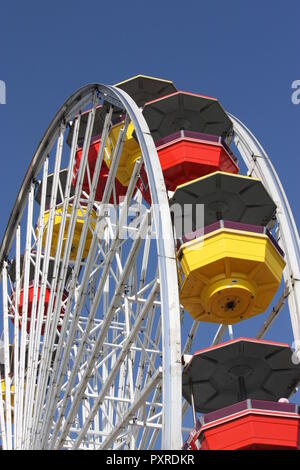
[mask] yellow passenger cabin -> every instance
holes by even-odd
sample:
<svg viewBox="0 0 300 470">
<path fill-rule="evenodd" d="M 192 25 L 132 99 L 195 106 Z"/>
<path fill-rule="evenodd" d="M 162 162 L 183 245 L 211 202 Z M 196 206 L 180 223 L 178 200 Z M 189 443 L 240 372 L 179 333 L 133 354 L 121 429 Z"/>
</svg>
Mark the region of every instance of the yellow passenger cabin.
<svg viewBox="0 0 300 470">
<path fill-rule="evenodd" d="M 179 267 L 180 301 L 183 306 L 195 320 L 226 324 L 233 324 L 264 312 L 268 307 L 280 284 L 285 263 L 283 253 L 270 233 L 263 227 L 246 225 L 234 222 L 220 221 L 205 228 L 202 236 L 182 244 L 178 251 L 177 256 Z"/>
<path fill-rule="evenodd" d="M 141 151 L 139 146 L 137 142 L 133 136 L 134 127 L 131 121 L 127 129 L 124 143 L 118 167 L 116 174 L 116 177 L 121 184 L 126 187 L 129 185 L 130 179 L 136 162 L 141 156 Z M 108 136 L 104 154 L 104 159 L 109 169 L 111 164 L 114 152 L 120 131 L 124 125 L 124 121 L 113 126 L 110 131 Z"/>
<path fill-rule="evenodd" d="M 70 260 L 75 261 L 77 254 L 86 212 L 86 208 L 82 207 L 77 209 L 77 214 L 70 256 Z M 56 208 L 55 213 L 52 236 L 50 254 L 52 257 L 56 257 L 59 233 L 62 220 L 62 207 Z M 92 233 L 91 229 L 95 228 L 97 218 L 96 213 L 93 209 L 89 218 L 89 228 L 87 232 L 82 255 L 82 258 L 87 257 L 92 239 Z M 67 239 L 69 223 L 72 211 L 72 205 L 69 205 L 67 211 L 67 216 L 63 238 L 63 243 L 61 257 L 63 256 L 65 245 Z M 44 230 L 42 242 L 43 249 L 45 249 L 46 239 L 48 228 L 49 216 L 50 212 L 45 210 L 44 217 Z"/>
<path fill-rule="evenodd" d="M 1 386 L 2 398 L 4 402 L 3 404 L 4 404 L 6 399 L 5 384 L 5 379 L 2 379 L 1 382 Z M 13 408 L 14 405 L 14 385 L 11 385 L 10 390 L 10 403 Z M 5 408 L 5 405 L 4 406 Z"/>
</svg>

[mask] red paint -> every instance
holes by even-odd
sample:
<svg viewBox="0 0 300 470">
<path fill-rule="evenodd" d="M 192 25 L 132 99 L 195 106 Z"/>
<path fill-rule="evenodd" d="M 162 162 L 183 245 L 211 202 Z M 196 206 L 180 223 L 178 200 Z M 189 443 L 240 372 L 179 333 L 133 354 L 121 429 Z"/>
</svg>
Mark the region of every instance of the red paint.
<svg viewBox="0 0 300 470">
<path fill-rule="evenodd" d="M 208 347 L 204 349 L 198 350 L 193 354 L 193 359 L 195 355 L 200 355 L 209 351 L 214 350 L 220 349 L 226 346 L 244 341 L 248 343 L 252 343 L 270 345 L 274 345 L 280 347 L 289 348 L 290 346 L 286 343 L 277 342 L 268 340 L 252 338 L 243 337 L 239 337 L 232 340 L 230 340 L 223 342 L 223 343 Z"/>
<path fill-rule="evenodd" d="M 30 330 L 31 318 L 32 307 L 34 292 L 34 285 L 30 285 L 28 291 L 28 298 L 27 319 L 27 323 L 26 330 L 29 335 Z M 41 330 L 41 334 L 44 335 L 45 329 L 45 323 L 47 315 L 47 311 L 49 303 L 50 289 L 46 288 L 45 290 L 44 311 L 44 319 Z M 20 316 L 22 317 L 23 302 L 24 298 L 24 293 L 22 288 L 20 292 L 18 311 Z M 37 299 L 36 312 L 37 314 L 38 306 L 39 301 L 41 288 L 38 287 L 37 295 Z M 62 308 L 60 317 L 63 318 L 64 312 Z M 67 296 L 63 293 L 63 300 L 65 300 Z M 21 318 L 19 323 L 19 328 L 21 328 Z M 58 329 L 60 332 L 61 327 L 58 325 Z M 12 299 L 14 303 L 14 296 L 13 294 Z M 54 306 L 55 304 L 55 297 L 54 299 Z M 14 320 L 12 319 L 12 320 L 14 324 Z"/>
<path fill-rule="evenodd" d="M 183 94 L 191 96 L 196 96 L 194 97 L 202 98 L 214 101 L 218 101 L 218 99 L 214 97 L 210 97 L 205 95 L 203 95 L 196 93 L 183 90 L 178 90 L 168 95 L 167 95 L 157 98 L 154 99 L 145 103 L 145 106 L 149 105 L 153 103 L 159 102 L 159 101 L 164 99 L 169 98 L 175 95 Z"/>
<path fill-rule="evenodd" d="M 212 143 L 184 137 L 157 148 L 157 150 L 162 169 L 167 191 L 175 191 L 178 186 L 216 171 L 222 171 L 230 173 L 238 173 L 239 170 L 237 165 L 221 143 Z M 143 195 L 144 199 L 150 204 L 151 198 L 145 169 L 143 165 L 141 172 L 141 176 L 138 182 L 138 186 Z"/>
<path fill-rule="evenodd" d="M 105 186 L 108 176 L 109 170 L 104 160 L 103 159 L 102 163 L 96 191 L 95 200 L 100 202 L 102 199 Z M 92 142 L 89 149 L 88 156 L 88 160 L 90 173 L 91 183 L 93 178 L 100 142 L 100 138 Z M 75 157 L 75 162 L 73 170 L 73 179 L 72 183 L 74 187 L 76 185 L 82 154 L 82 148 L 78 148 Z M 122 185 L 116 178 L 115 181 L 116 194 L 117 202 L 119 202 L 119 198 L 123 198 L 126 194 L 127 188 Z M 82 190 L 89 194 L 90 190 L 89 191 L 88 175 L 86 170 L 84 177 Z M 113 192 L 110 198 L 110 203 L 114 203 Z"/>
<path fill-rule="evenodd" d="M 200 432 L 201 450 L 296 450 L 300 449 L 300 441 L 299 437 L 300 425 L 300 416 L 296 417 L 280 416 L 271 416 L 260 414 L 250 413 L 248 415 L 236 418 L 222 424 L 211 426 L 206 429 L 204 425 Z"/>
</svg>

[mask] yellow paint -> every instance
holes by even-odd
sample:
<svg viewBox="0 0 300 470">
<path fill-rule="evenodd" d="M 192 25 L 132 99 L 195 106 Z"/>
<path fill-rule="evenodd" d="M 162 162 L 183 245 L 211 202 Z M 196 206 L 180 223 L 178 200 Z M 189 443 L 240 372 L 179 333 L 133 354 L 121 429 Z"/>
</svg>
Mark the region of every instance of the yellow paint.
<svg viewBox="0 0 300 470">
<path fill-rule="evenodd" d="M 229 229 L 220 229 L 205 236 L 182 245 L 177 255 L 179 262 L 180 300 L 182 304 L 195 320 L 228 324 L 232 324 L 263 312 L 267 309 L 279 286 L 285 264 L 284 260 L 272 243 L 267 235 Z"/>
<path fill-rule="evenodd" d="M 5 403 L 6 398 L 5 397 L 5 379 L 3 379 L 1 380 L 1 384 L 2 398 Z M 10 394 L 11 406 L 15 405 L 14 404 L 14 385 L 11 385 L 11 390 Z"/>
<path fill-rule="evenodd" d="M 130 78 L 116 84 L 114 86 L 118 87 L 121 85 L 125 84 L 134 80 L 135 79 L 139 78 L 143 78 L 150 79 L 154 81 L 164 82 L 172 85 L 173 83 L 172 81 L 160 78 L 150 76 L 139 74 L 138 75 L 131 77 Z"/>
<path fill-rule="evenodd" d="M 84 222 L 84 217 L 86 213 L 86 208 L 78 209 L 77 211 L 77 216 L 75 226 L 74 234 L 70 256 L 70 260 L 74 261 L 76 258 L 82 230 Z M 57 251 L 57 247 L 58 239 L 62 216 L 62 208 L 56 208 L 55 213 L 52 236 L 50 254 L 53 257 L 55 257 Z M 63 238 L 63 244 L 62 248 L 61 257 L 63 257 L 65 244 L 67 237 L 69 222 L 72 210 L 72 205 L 68 205 L 67 216 Z M 89 227 L 87 234 L 83 252 L 82 257 L 84 258 L 88 256 L 88 254 L 92 238 L 92 233 Z M 49 211 L 45 211 L 44 216 L 44 231 L 42 241 L 42 245 L 45 250 L 47 230 L 48 223 L 49 219 Z M 96 214 L 94 210 L 92 211 L 89 224 L 92 229 L 94 229 L 96 224 Z"/>
<path fill-rule="evenodd" d="M 177 187 L 176 190 L 185 188 L 196 182 L 201 181 L 201 182 L 214 176 L 218 174 L 223 175 L 230 175 L 231 177 L 248 180 L 250 182 L 257 181 L 261 181 L 258 179 L 253 177 L 249 177 L 245 175 L 237 174 L 230 173 L 222 171 L 217 171 L 195 179 L 182 184 Z"/>
<path fill-rule="evenodd" d="M 141 156 L 141 152 L 140 148 L 138 144 L 132 135 L 134 127 L 131 121 L 128 126 L 124 143 L 122 152 L 116 174 L 116 177 L 123 186 L 128 187 L 132 173 L 136 162 Z M 106 164 L 110 169 L 111 162 L 113 157 L 113 153 L 115 148 L 120 130 L 124 127 L 124 121 L 113 126 L 110 131 L 107 140 L 104 155 L 104 159 Z"/>
</svg>

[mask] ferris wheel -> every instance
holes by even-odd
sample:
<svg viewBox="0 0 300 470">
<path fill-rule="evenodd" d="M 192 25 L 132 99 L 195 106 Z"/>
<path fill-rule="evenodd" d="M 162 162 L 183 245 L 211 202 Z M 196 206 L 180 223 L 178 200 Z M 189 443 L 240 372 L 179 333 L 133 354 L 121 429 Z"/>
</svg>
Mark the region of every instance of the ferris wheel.
<svg viewBox="0 0 300 470">
<path fill-rule="evenodd" d="M 255 393 L 247 389 L 249 371 L 265 366 L 273 380 L 269 400 L 292 396 L 300 380 L 300 256 L 297 228 L 284 190 L 267 154 L 245 125 L 224 110 L 217 99 L 177 90 L 172 82 L 140 75 L 113 86 L 94 84 L 79 89 L 65 102 L 48 127 L 29 165 L 10 217 L 0 249 L 2 312 L 0 354 L 1 393 L 0 402 L 0 436 L 2 449 L 180 449 L 197 424 L 197 414 L 212 412 L 246 399 L 266 399 L 266 384 L 261 375 L 254 375 Z M 289 346 L 263 340 L 275 321 L 281 322 L 280 312 L 287 300 L 289 309 L 294 351 Z M 224 370 L 221 357 L 225 358 L 230 387 L 238 387 L 237 397 L 231 390 L 215 387 L 211 396 L 212 375 L 224 381 Z M 239 340 L 239 325 L 249 325 L 249 339 Z M 211 350 L 216 356 L 214 370 L 208 373 Z M 280 366 L 268 359 L 278 353 Z M 243 163 L 246 169 L 244 176 L 240 169 Z"/>
</svg>

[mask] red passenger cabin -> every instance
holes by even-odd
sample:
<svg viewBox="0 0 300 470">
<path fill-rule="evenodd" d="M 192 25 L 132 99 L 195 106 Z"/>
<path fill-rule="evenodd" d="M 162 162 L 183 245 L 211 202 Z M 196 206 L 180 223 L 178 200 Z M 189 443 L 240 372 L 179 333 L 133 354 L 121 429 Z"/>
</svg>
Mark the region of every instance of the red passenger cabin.
<svg viewBox="0 0 300 470">
<path fill-rule="evenodd" d="M 157 151 L 159 158 L 165 182 L 167 191 L 175 191 L 178 186 L 195 179 L 220 170 L 229 173 L 238 173 L 239 169 L 235 157 L 220 137 L 216 136 L 181 130 L 167 137 L 156 142 Z M 150 204 L 151 200 L 150 192 L 148 186 L 146 173 L 143 166 L 139 183 L 139 188 L 142 193 L 145 200 Z"/>
<path fill-rule="evenodd" d="M 33 300 L 34 296 L 34 286 L 30 285 L 28 289 L 27 319 L 26 330 L 29 335 L 30 332 L 31 320 Z M 43 320 L 41 330 L 41 335 L 44 335 L 45 331 L 46 321 L 50 295 L 50 290 L 47 286 L 45 289 L 45 295 L 43 309 Z M 21 327 L 21 323 L 23 304 L 25 300 L 24 297 L 24 291 L 25 290 L 21 289 L 20 294 L 18 308 L 18 312 L 20 317 L 19 324 L 20 329 Z M 37 291 L 36 314 L 37 317 L 39 298 L 40 300 L 41 289 L 38 285 Z M 60 322 L 62 321 L 64 314 L 64 307 L 61 307 Z M 63 297 L 63 301 L 66 301 L 67 296 L 64 292 Z M 61 325 L 58 325 L 58 332 L 61 328 Z M 55 298 L 54 300 L 54 306 L 55 304 Z"/>
<path fill-rule="evenodd" d="M 167 191 L 175 191 L 176 187 L 182 184 L 219 170 L 231 173 L 239 173 L 236 159 L 226 144 L 229 140 L 232 129 L 232 123 L 217 99 L 180 91 L 147 103 L 144 107 L 143 112 L 156 146 L 166 185 Z M 145 200 L 150 204 L 151 200 L 145 169 L 143 168 L 138 184 Z"/>
<path fill-rule="evenodd" d="M 27 319 L 26 330 L 29 335 L 30 329 L 33 303 L 34 297 L 34 289 L 35 267 L 34 263 L 31 261 L 29 272 L 28 301 L 27 299 Z M 41 334 L 44 335 L 50 296 L 50 291 L 54 267 L 54 260 L 49 260 L 47 283 L 45 290 L 45 295 L 43 309 L 43 320 L 41 330 Z M 18 307 L 19 321 L 19 328 L 21 329 L 21 322 L 23 311 L 23 306 L 25 301 L 24 288 L 21 286 L 19 297 Z M 11 281 L 15 286 L 16 280 L 16 261 L 14 258 L 11 262 L 8 272 Z M 41 284 L 39 283 L 37 287 L 37 297 L 35 309 L 36 315 L 37 316 L 39 300 L 41 293 Z M 23 273 L 24 267 L 24 254 L 20 258 L 21 273 Z M 67 269 L 66 281 L 67 283 L 72 271 L 70 265 Z M 10 313 L 12 313 L 12 321 L 14 324 L 15 316 L 15 312 L 12 306 L 10 308 Z M 65 309 L 62 305 L 61 311 L 59 324 L 62 321 Z M 15 289 L 11 295 L 12 305 L 15 305 Z M 63 303 L 67 299 L 68 293 L 65 289 L 62 298 Z M 21 274 L 20 279 L 21 285 L 23 285 L 23 274 Z M 35 259 L 35 254 L 33 251 L 30 256 Z M 40 268 L 42 271 L 43 262 L 42 260 Z M 53 306 L 55 306 L 55 298 L 54 296 Z M 60 325 L 58 325 L 58 330 L 60 330 Z"/>
<path fill-rule="evenodd" d="M 94 139 L 89 148 L 88 157 L 88 161 L 90 176 L 90 180 L 92 184 L 93 177 L 94 173 L 100 144 L 101 140 L 98 138 Z M 102 163 L 97 185 L 95 197 L 95 200 L 101 202 L 103 197 L 103 195 L 109 172 L 109 170 L 104 160 L 103 159 Z M 73 185 L 75 188 L 77 181 L 78 175 L 83 148 L 79 147 L 77 150 L 75 158 L 75 162 L 73 172 Z M 117 204 L 125 197 L 127 189 L 115 178 L 115 190 L 116 202 Z M 85 171 L 82 189 L 83 192 L 90 194 L 90 188 L 88 175 L 87 168 Z M 113 191 L 108 202 L 115 203 Z"/>
<path fill-rule="evenodd" d="M 183 447 L 184 450 L 293 450 L 300 449 L 300 411 L 297 405 L 288 403 L 287 398 L 295 392 L 300 380 L 300 365 L 292 362 L 292 351 L 288 345 L 269 341 L 244 338 L 240 338 L 196 352 L 188 362 L 183 371 L 183 396 L 192 406 L 195 425 Z M 196 412 L 204 413 L 196 420 Z"/>
<path fill-rule="evenodd" d="M 226 408 L 205 415 L 198 420 L 196 425 L 183 447 L 184 450 L 300 450 L 300 414 L 298 405 L 287 403 L 283 403 L 254 400 L 249 399 Z"/>
</svg>

